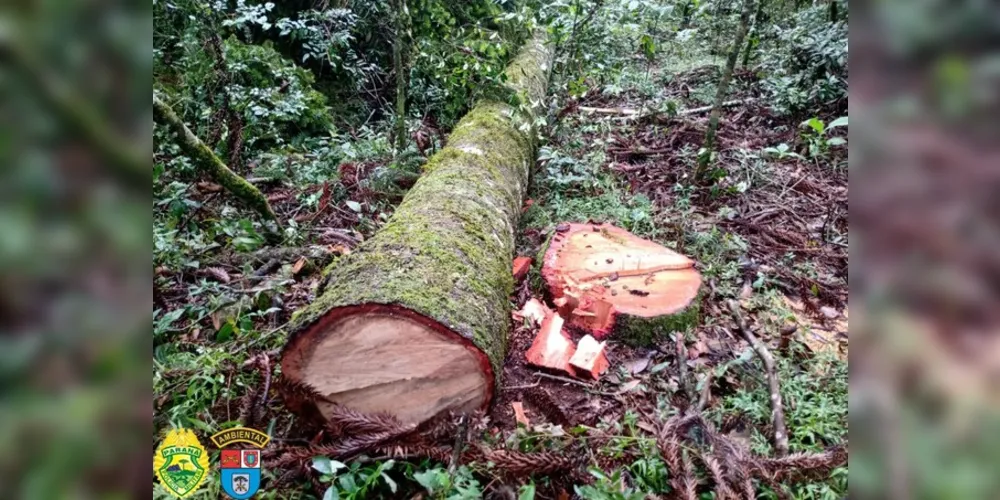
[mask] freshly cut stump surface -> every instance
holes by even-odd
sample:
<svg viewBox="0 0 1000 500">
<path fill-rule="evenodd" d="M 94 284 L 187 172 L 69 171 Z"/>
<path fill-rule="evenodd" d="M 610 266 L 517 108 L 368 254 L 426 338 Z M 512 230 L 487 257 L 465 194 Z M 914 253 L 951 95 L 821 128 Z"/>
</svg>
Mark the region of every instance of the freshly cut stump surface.
<svg viewBox="0 0 1000 500">
<path fill-rule="evenodd" d="M 700 287 L 701 277 L 691 259 L 651 241 L 640 238 L 620 228 L 606 224 L 564 224 L 557 227 L 544 256 L 542 275 L 555 304 L 570 326 L 590 332 L 599 340 L 619 330 L 636 330 L 625 333 L 641 335 L 645 341 L 649 333 L 640 331 L 666 326 L 662 321 L 647 321 L 687 312 Z"/>
</svg>

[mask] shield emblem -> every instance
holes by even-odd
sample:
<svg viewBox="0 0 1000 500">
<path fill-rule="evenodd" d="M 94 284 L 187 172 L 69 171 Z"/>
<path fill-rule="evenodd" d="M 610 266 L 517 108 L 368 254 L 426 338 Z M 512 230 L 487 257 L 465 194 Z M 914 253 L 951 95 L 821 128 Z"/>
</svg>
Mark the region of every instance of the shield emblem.
<svg viewBox="0 0 1000 500">
<path fill-rule="evenodd" d="M 193 495 L 207 477 L 209 466 L 208 454 L 202 446 L 192 431 L 188 429 L 175 429 L 170 431 L 155 453 L 153 463 L 154 472 L 165 489 L 174 497 L 183 498 Z"/>
<path fill-rule="evenodd" d="M 259 450 L 229 450 L 223 449 L 221 456 L 221 485 L 224 492 L 234 499 L 241 500 L 250 498 L 257 492 L 260 486 L 260 469 Z"/>
</svg>

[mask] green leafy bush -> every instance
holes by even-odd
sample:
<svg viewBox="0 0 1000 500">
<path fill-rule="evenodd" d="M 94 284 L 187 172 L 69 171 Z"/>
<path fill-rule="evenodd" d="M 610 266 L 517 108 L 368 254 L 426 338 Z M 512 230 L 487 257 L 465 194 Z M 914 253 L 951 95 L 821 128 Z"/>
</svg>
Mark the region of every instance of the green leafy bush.
<svg viewBox="0 0 1000 500">
<path fill-rule="evenodd" d="M 848 25 L 846 19 L 831 23 L 829 19 L 829 9 L 825 3 L 797 12 L 784 24 L 773 26 L 771 35 L 777 48 L 765 51 L 762 66 L 768 76 L 764 83 L 766 91 L 771 95 L 774 108 L 787 113 L 797 114 L 809 110 L 834 108 L 846 110 L 846 99 L 848 87 Z"/>
</svg>

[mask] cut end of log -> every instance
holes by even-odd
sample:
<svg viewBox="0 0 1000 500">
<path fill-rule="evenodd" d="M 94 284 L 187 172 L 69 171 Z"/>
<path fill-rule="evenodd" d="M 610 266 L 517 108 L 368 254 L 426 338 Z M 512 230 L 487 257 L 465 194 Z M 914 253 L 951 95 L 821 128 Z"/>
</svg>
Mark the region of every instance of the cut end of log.
<svg viewBox="0 0 1000 500">
<path fill-rule="evenodd" d="M 282 358 L 282 375 L 313 389 L 324 399 L 312 402 L 320 413 L 328 418 L 333 404 L 340 404 L 364 413 L 386 412 L 409 424 L 419 424 L 447 411 L 464 412 L 486 408 L 493 394 L 494 374 L 487 356 L 467 340 L 436 321 L 405 308 L 389 305 L 369 304 L 331 309 L 316 325 L 298 335 L 287 345 Z"/>
<path fill-rule="evenodd" d="M 569 362 L 575 351 L 573 343 L 563 332 L 564 319 L 559 314 L 550 314 L 545 318 L 535 339 L 526 354 L 527 361 L 533 365 L 573 375 Z"/>
<path fill-rule="evenodd" d="M 606 224 L 564 224 L 554 233 L 544 257 L 542 275 L 560 313 L 566 317 L 571 326 L 590 332 L 599 339 L 611 333 L 622 315 L 634 318 L 656 318 L 677 313 L 687 308 L 697 294 L 701 283 L 701 277 L 691 259 L 651 241 L 637 237 L 622 229 Z"/>
</svg>

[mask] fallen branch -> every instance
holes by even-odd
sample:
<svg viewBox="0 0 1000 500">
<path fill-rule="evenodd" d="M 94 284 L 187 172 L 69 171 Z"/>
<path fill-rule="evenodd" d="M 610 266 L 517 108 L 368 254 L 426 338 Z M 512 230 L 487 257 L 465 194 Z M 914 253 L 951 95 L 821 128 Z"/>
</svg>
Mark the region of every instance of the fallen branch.
<svg viewBox="0 0 1000 500">
<path fill-rule="evenodd" d="M 583 112 L 593 114 L 617 116 L 624 120 L 632 120 L 636 119 L 641 120 L 653 119 L 666 121 L 675 118 L 695 115 L 705 113 L 711 111 L 713 105 L 687 109 L 679 111 L 672 115 L 662 111 L 644 112 L 640 109 L 622 108 L 612 108 L 590 107 L 580 106 L 578 109 Z M 725 101 L 720 106 L 720 108 L 727 108 L 755 102 L 755 98 Z"/>
<path fill-rule="evenodd" d="M 764 343 L 759 340 L 749 329 L 739 311 L 739 304 L 735 301 L 730 301 L 730 308 L 738 329 L 743 336 L 752 346 L 764 364 L 767 374 L 772 412 L 772 421 L 774 429 L 774 442 L 776 454 L 779 458 L 787 455 L 789 447 L 778 378 L 777 376 L 774 358 Z"/>
<path fill-rule="evenodd" d="M 187 156 L 203 171 L 242 202 L 259 213 L 265 221 L 269 240 L 274 241 L 280 240 L 280 236 L 277 232 L 278 220 L 265 197 L 256 187 L 234 172 L 227 166 L 187 127 L 170 106 L 154 95 L 153 99 L 154 117 L 157 122 L 171 130 L 176 135 L 176 143 Z"/>
<path fill-rule="evenodd" d="M 542 372 L 535 372 L 535 375 L 546 378 L 562 382 L 569 383 L 589 388 L 594 386 L 595 384 L 583 382 L 581 381 Z"/>
</svg>

